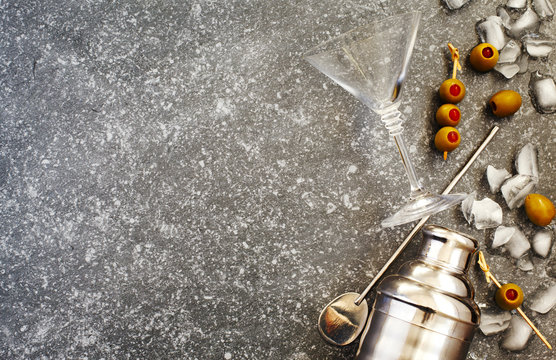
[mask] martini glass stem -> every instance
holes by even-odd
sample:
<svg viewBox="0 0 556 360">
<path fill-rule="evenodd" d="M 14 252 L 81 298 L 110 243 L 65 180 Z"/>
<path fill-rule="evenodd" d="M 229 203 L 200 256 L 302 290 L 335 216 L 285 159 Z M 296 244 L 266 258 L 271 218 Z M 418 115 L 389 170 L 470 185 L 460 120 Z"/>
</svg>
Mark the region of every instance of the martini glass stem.
<svg viewBox="0 0 556 360">
<path fill-rule="evenodd" d="M 398 135 L 394 135 L 393 138 L 395 142 L 401 157 L 408 178 L 410 183 L 411 193 L 411 198 L 415 198 L 424 192 L 423 191 L 416 174 L 415 169 L 410 159 L 403 139 L 400 134 Z"/>
<path fill-rule="evenodd" d="M 410 159 L 405 143 L 401 135 L 403 131 L 402 123 L 401 112 L 397 110 L 397 106 L 390 108 L 392 109 L 381 115 L 381 120 L 389 131 L 394 140 L 401 157 L 410 185 L 412 199 L 416 198 L 424 192 L 417 178 L 414 166 Z"/>
</svg>

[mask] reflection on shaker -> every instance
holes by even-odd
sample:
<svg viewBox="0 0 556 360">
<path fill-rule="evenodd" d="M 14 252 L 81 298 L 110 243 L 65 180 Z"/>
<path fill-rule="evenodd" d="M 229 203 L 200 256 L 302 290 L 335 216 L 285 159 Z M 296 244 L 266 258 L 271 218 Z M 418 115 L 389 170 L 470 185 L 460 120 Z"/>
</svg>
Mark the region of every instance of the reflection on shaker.
<svg viewBox="0 0 556 360">
<path fill-rule="evenodd" d="M 448 360 L 465 359 L 474 334 L 479 325 L 480 311 L 473 300 L 474 290 L 467 277 L 467 272 L 478 246 L 476 241 L 464 234 L 434 225 L 428 225 L 423 230 L 424 237 L 417 259 L 404 263 L 397 274 L 386 277 L 377 288 L 377 296 L 364 332 L 357 355 L 358 360 L 378 359 L 383 360 Z"/>
</svg>

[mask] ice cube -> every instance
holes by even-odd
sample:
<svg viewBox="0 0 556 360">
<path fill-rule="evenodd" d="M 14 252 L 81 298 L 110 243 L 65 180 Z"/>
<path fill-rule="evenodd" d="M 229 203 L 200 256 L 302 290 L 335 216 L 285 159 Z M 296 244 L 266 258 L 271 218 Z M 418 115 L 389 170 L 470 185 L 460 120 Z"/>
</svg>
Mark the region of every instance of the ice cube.
<svg viewBox="0 0 556 360">
<path fill-rule="evenodd" d="M 507 333 L 501 344 L 501 347 L 510 351 L 516 351 L 523 350 L 526 346 L 532 331 L 531 327 L 527 323 L 521 316 L 516 315 L 512 315 L 510 322 L 509 329 Z"/>
<path fill-rule="evenodd" d="M 549 312 L 556 304 L 556 284 L 552 284 L 551 286 L 546 289 L 538 290 L 535 295 L 533 295 L 529 308 L 532 310 L 542 314 Z"/>
<path fill-rule="evenodd" d="M 506 330 L 510 324 L 511 316 L 510 312 L 506 311 L 486 310 L 481 311 L 480 324 L 479 328 L 483 333 L 484 335 L 488 336 L 496 334 Z"/>
<path fill-rule="evenodd" d="M 505 7 L 501 6 L 500 5 L 497 9 L 497 16 L 500 17 L 503 26 L 507 29 L 509 29 L 511 25 L 512 19 Z"/>
<path fill-rule="evenodd" d="M 519 69 L 519 74 L 523 74 L 523 73 L 527 72 L 528 68 L 528 55 L 524 53 L 522 53 L 516 62 L 519 66 L 520 70 Z"/>
<path fill-rule="evenodd" d="M 461 210 L 464 216 L 464 217 L 470 225 L 473 220 L 472 209 L 473 203 L 475 200 L 475 196 L 476 192 L 472 192 L 474 193 L 469 194 L 466 199 L 462 201 L 461 206 Z"/>
<path fill-rule="evenodd" d="M 550 17 L 554 16 L 554 10 L 550 0 L 533 0 L 532 3 L 533 7 L 540 18 L 544 19 Z"/>
<path fill-rule="evenodd" d="M 505 247 L 513 258 L 518 259 L 522 257 L 530 248 L 531 246 L 529 242 L 526 237 L 520 229 L 516 228 L 514 233 L 510 239 L 505 245 Z"/>
<path fill-rule="evenodd" d="M 556 112 L 556 85 L 551 77 L 537 72 L 531 74 L 529 85 L 532 102 L 538 112 L 547 114 Z"/>
<path fill-rule="evenodd" d="M 484 198 L 483 200 L 473 202 L 472 207 L 471 213 L 475 223 L 475 227 L 480 230 L 482 229 L 491 228 L 499 226 L 502 222 L 503 218 L 503 214 L 502 209 L 499 204 L 492 200 L 488 198 Z"/>
<path fill-rule="evenodd" d="M 515 63 L 517 59 L 521 53 L 521 47 L 519 43 L 512 39 L 507 43 L 500 53 L 499 57 L 498 64 L 511 63 Z"/>
<path fill-rule="evenodd" d="M 539 174 L 538 170 L 537 157 L 537 150 L 535 146 L 530 143 L 528 143 L 519 151 L 515 161 L 515 166 L 518 174 L 531 176 L 536 180 L 538 180 Z"/>
<path fill-rule="evenodd" d="M 556 42 L 552 40 L 540 39 L 536 37 L 531 36 L 527 36 L 523 38 L 523 43 L 527 52 L 530 56 L 538 58 L 542 58 L 546 57 L 553 51 L 553 47 Z"/>
<path fill-rule="evenodd" d="M 534 266 L 529 256 L 526 255 L 526 256 L 519 258 L 517 262 L 517 267 L 521 270 L 525 272 L 528 272 L 533 270 L 534 268 Z"/>
<path fill-rule="evenodd" d="M 529 8 L 518 18 L 518 19 L 514 21 L 509 30 L 510 36 L 515 39 L 519 39 L 523 35 L 529 33 L 536 32 L 540 25 L 540 19 L 536 13 L 536 12 Z"/>
<path fill-rule="evenodd" d="M 525 197 L 536 189 L 537 182 L 532 176 L 518 174 L 507 180 L 504 183 L 501 187 L 501 191 L 504 198 L 509 208 L 512 209 L 518 208 L 524 204 Z"/>
<path fill-rule="evenodd" d="M 527 2 L 527 0 L 508 0 L 506 4 L 506 5 L 508 8 L 517 9 L 522 9 L 526 6 Z"/>
<path fill-rule="evenodd" d="M 494 68 L 494 69 L 505 77 L 505 78 L 510 79 L 518 73 L 519 73 L 520 69 L 519 65 L 517 64 L 496 64 Z"/>
<path fill-rule="evenodd" d="M 543 258 L 547 257 L 550 251 L 552 240 L 552 230 L 545 229 L 537 232 L 534 236 L 532 240 L 532 246 L 534 251 Z"/>
<path fill-rule="evenodd" d="M 468 3 L 471 0 L 444 0 L 446 4 L 447 7 L 451 10 L 459 9 L 460 8 L 464 5 Z"/>
<path fill-rule="evenodd" d="M 502 27 L 503 23 L 501 18 L 497 16 L 490 16 L 483 20 L 477 23 L 476 28 L 478 34 L 482 42 L 487 42 L 494 46 L 497 50 L 501 50 L 505 46 L 506 42 L 506 37 L 504 31 Z"/>
<path fill-rule="evenodd" d="M 517 229 L 518 228 L 514 227 L 499 226 L 496 230 L 494 234 L 492 245 L 492 248 L 497 248 L 509 242 L 509 241 L 512 237 Z"/>
<path fill-rule="evenodd" d="M 511 177 L 511 174 L 505 169 L 496 169 L 491 165 L 487 165 L 486 175 L 487 179 L 490 189 L 491 193 L 495 194 L 499 191 L 501 186 L 503 182 Z"/>
</svg>

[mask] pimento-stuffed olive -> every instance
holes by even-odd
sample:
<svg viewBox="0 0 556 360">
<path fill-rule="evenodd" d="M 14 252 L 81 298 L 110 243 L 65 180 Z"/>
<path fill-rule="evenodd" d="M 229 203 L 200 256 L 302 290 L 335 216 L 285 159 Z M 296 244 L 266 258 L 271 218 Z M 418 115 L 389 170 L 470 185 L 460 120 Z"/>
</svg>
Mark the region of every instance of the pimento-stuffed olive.
<svg viewBox="0 0 556 360">
<path fill-rule="evenodd" d="M 458 147 L 460 143 L 461 139 L 460 135 L 457 129 L 451 126 L 447 126 L 440 129 L 437 133 L 435 137 L 435 146 L 439 151 L 443 152 L 443 157 L 445 161 L 447 158 L 447 153 L 452 151 Z"/>
<path fill-rule="evenodd" d="M 476 70 L 481 72 L 485 72 L 491 70 L 496 64 L 499 58 L 499 52 L 495 47 L 488 43 L 482 43 L 478 45 L 471 51 L 469 60 L 472 67 Z"/>
<path fill-rule="evenodd" d="M 442 126 L 456 126 L 459 124 L 461 117 L 461 111 L 456 105 L 452 104 L 444 104 L 437 110 L 435 118 L 438 124 Z"/>
<path fill-rule="evenodd" d="M 504 285 L 496 291 L 495 298 L 497 305 L 501 308 L 505 310 L 513 310 L 519 307 L 523 302 L 524 298 L 522 289 L 518 285 L 511 283 L 509 283 Z"/>
<path fill-rule="evenodd" d="M 448 103 L 455 104 L 459 102 L 464 98 L 466 91 L 464 84 L 460 80 L 453 78 L 444 81 L 441 85 L 439 91 L 439 96 L 443 102 Z"/>
</svg>

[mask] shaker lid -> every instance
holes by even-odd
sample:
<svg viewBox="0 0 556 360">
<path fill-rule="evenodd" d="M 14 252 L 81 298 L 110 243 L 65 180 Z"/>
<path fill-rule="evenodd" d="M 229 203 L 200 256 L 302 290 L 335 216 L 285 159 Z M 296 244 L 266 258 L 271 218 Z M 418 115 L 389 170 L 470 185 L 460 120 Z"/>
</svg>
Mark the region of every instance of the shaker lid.
<svg viewBox="0 0 556 360">
<path fill-rule="evenodd" d="M 467 272 L 472 260 L 473 255 L 478 248 L 478 241 L 465 234 L 436 225 L 426 225 L 423 230 L 424 237 L 419 255 L 426 260 L 430 260 L 441 266 L 462 272 Z"/>
</svg>

